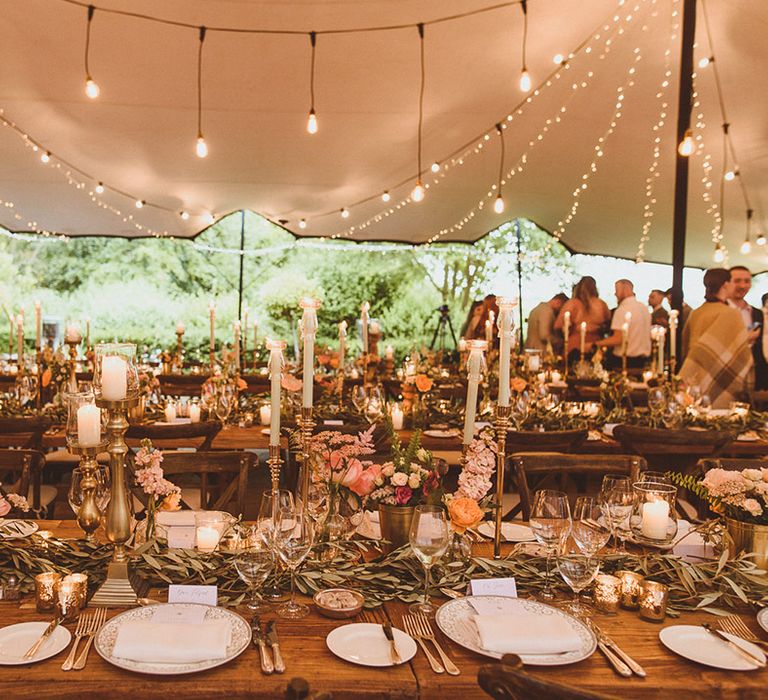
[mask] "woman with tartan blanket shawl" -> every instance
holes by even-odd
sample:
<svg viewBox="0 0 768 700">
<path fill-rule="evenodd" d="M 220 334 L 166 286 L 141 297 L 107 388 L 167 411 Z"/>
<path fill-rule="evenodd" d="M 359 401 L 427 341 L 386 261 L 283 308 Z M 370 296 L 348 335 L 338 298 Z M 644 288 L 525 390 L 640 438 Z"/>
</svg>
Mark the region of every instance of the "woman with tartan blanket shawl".
<svg viewBox="0 0 768 700">
<path fill-rule="evenodd" d="M 703 394 L 709 394 L 713 408 L 728 408 L 731 401 L 746 399 L 753 380 L 753 359 L 744 323 L 739 312 L 727 305 L 726 300 L 731 292 L 730 273 L 725 268 L 708 269 L 704 276 L 705 294 L 705 303 L 691 313 L 683 329 L 682 346 L 684 361 L 680 371 L 681 378 L 689 384 L 699 386 Z"/>
</svg>

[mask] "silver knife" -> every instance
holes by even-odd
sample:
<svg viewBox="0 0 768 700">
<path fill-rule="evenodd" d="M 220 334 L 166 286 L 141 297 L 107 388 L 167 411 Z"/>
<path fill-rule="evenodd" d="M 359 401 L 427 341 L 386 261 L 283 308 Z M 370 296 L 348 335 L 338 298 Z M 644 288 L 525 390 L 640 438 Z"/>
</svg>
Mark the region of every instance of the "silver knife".
<svg viewBox="0 0 768 700">
<path fill-rule="evenodd" d="M 604 642 L 598 640 L 598 647 L 610 663 L 619 674 L 624 677 L 632 677 L 632 670 L 617 656 L 611 650 Z"/>
<path fill-rule="evenodd" d="M 640 677 L 646 677 L 646 673 L 643 667 L 632 658 L 601 630 L 595 626 L 593 627 L 598 634 L 599 639 L 603 643 L 615 653 L 634 673 Z"/>
<path fill-rule="evenodd" d="M 382 626 L 385 636 L 389 640 L 391 657 L 393 664 L 398 664 L 402 663 L 402 660 L 397 649 L 391 624 L 385 622 Z"/>
<path fill-rule="evenodd" d="M 274 671 L 277 673 L 281 673 L 285 672 L 285 665 L 282 656 L 279 644 L 279 639 L 277 634 L 276 623 L 273 621 L 268 621 L 266 629 L 266 639 L 270 646 L 271 646 L 274 658 Z"/>
<path fill-rule="evenodd" d="M 260 655 L 261 665 L 261 669 L 264 674 L 269 675 L 274 672 L 274 667 L 270 653 L 266 646 L 264 636 L 261 629 L 260 618 L 255 615 L 251 623 L 254 644 L 258 647 Z"/>
<path fill-rule="evenodd" d="M 35 642 L 25 654 L 23 658 L 32 659 L 44 643 L 62 621 L 62 617 L 56 616 L 49 624 L 43 632 L 39 639 Z"/>
<path fill-rule="evenodd" d="M 764 660 L 732 641 L 731 639 L 718 629 L 714 628 L 708 623 L 703 623 L 702 627 L 722 641 L 728 644 L 732 649 L 738 653 L 744 658 L 760 667 L 766 667 L 766 662 Z"/>
</svg>

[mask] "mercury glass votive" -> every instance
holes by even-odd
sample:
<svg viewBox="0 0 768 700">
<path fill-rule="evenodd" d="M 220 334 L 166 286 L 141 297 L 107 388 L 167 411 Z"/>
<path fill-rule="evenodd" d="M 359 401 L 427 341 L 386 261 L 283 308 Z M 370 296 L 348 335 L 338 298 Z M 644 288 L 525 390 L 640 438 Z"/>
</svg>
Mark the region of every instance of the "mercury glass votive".
<svg viewBox="0 0 768 700">
<path fill-rule="evenodd" d="M 54 572 L 45 572 L 35 576 L 35 594 L 36 608 L 38 612 L 48 612 L 54 609 L 56 605 L 57 594 L 56 588 L 61 579 L 61 574 Z"/>
<path fill-rule="evenodd" d="M 74 593 L 77 599 L 77 604 L 80 609 L 85 608 L 87 604 L 88 586 L 88 578 L 87 574 L 81 573 L 72 573 L 74 574 L 69 574 L 62 579 L 62 583 L 66 583 L 71 584 Z"/>
<path fill-rule="evenodd" d="M 665 619 L 669 593 L 669 588 L 665 585 L 661 583 L 652 581 L 644 581 L 639 604 L 639 614 L 641 618 L 651 621 L 660 622 Z"/>
<path fill-rule="evenodd" d="M 621 581 L 621 598 L 620 603 L 622 608 L 633 610 L 638 609 L 644 578 L 639 574 L 629 571 L 623 570 L 616 572 L 616 577 Z"/>
<path fill-rule="evenodd" d="M 78 584 L 74 581 L 70 580 L 66 577 L 58 582 L 56 586 L 56 604 L 59 615 L 66 621 L 71 621 L 77 618 L 80 610 L 80 598 L 78 592 Z"/>
<path fill-rule="evenodd" d="M 595 580 L 594 590 L 593 594 L 595 607 L 602 612 L 611 613 L 616 613 L 619 607 L 622 589 L 622 583 L 620 579 L 615 576 L 607 574 L 599 574 Z"/>
</svg>

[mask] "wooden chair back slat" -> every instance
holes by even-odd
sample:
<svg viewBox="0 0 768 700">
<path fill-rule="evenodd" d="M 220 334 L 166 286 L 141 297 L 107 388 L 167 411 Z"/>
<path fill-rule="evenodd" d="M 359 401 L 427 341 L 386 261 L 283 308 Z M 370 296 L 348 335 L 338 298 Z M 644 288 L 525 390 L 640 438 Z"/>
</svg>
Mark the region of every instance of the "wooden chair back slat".
<svg viewBox="0 0 768 700">
<path fill-rule="evenodd" d="M 164 425 L 150 424 L 140 424 L 130 425 L 126 434 L 126 440 L 137 441 L 144 439 L 150 439 L 156 447 L 162 448 L 164 443 L 172 442 L 176 443 L 189 441 L 189 446 L 195 446 L 198 451 L 207 451 L 211 449 L 213 441 L 222 428 L 222 422 L 213 420 L 194 423 L 184 423 Z M 194 444 L 194 440 L 200 440 L 200 444 Z"/>
<path fill-rule="evenodd" d="M 508 431 L 506 442 L 506 454 L 510 455 L 517 452 L 567 452 L 581 445 L 588 437 L 588 429 L 575 429 L 573 430 L 547 431 Z"/>
<path fill-rule="evenodd" d="M 26 497 L 32 487 L 32 501 L 29 506 L 38 513 L 41 509 L 41 487 L 42 473 L 45 462 L 45 457 L 43 453 L 37 450 L 19 449 L 0 449 L 0 483 L 19 482 L 17 493 Z"/>
<path fill-rule="evenodd" d="M 0 418 L 0 446 L 5 447 L 14 447 L 22 449 L 40 450 L 42 446 L 42 439 L 45 432 L 51 425 L 50 419 L 43 417 L 19 417 L 17 418 Z"/>
</svg>

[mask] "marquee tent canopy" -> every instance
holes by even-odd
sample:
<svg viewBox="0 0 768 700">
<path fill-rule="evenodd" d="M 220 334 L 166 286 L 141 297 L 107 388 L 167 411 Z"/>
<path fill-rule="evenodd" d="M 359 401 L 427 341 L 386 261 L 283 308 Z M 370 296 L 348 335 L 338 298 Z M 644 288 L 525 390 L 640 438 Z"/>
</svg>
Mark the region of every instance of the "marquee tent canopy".
<svg viewBox="0 0 768 700">
<path fill-rule="evenodd" d="M 526 217 L 560 237 L 574 251 L 635 258 L 646 227 L 645 259 L 670 262 L 681 10 L 680 0 L 528 0 L 527 66 L 534 88 L 527 94 L 519 89 L 523 19 L 522 5 L 484 0 L 283 0 L 277 2 L 250 0 L 95 0 L 87 68 L 101 90 L 96 100 L 84 92 L 87 4 L 65 0 L 5 0 L 0 18 L 0 106 L 6 125 L 0 132 L 0 224 L 14 232 L 43 231 L 72 236 L 195 236 L 216 218 L 241 208 L 256 211 L 300 236 L 332 236 L 349 241 L 382 240 L 416 243 L 476 240 L 512 216 Z M 754 210 L 751 239 L 767 225 L 762 205 L 768 195 L 768 93 L 763 89 L 767 62 L 768 3 L 759 0 L 699 0 L 695 61 L 714 55 L 716 63 L 696 70 L 693 134 L 699 147 L 691 159 L 686 265 L 710 266 L 715 245 L 723 174 L 731 168 L 739 175 L 723 184 L 723 242 L 731 261 L 764 270 L 768 245 L 742 256 L 748 205 Z M 419 22 L 425 22 L 424 53 L 423 202 L 409 201 L 416 180 L 420 75 Z M 210 155 L 196 157 L 198 26 L 207 26 L 202 55 L 202 129 Z M 317 31 L 314 92 L 319 132 L 309 132 L 311 31 Z M 726 158 L 714 68 L 718 69 L 730 132 Z M 495 125 L 504 124 L 503 213 L 495 212 L 502 140 Z M 191 25 L 161 23 L 106 11 L 121 10 Z M 216 28 L 291 30 L 293 34 L 220 31 Z M 325 31 L 405 25 L 380 31 L 329 33 Z M 707 11 L 713 46 L 705 30 L 703 8 Z M 449 16 L 490 8 L 459 19 Z"/>
</svg>

